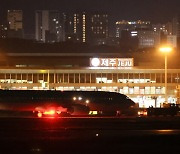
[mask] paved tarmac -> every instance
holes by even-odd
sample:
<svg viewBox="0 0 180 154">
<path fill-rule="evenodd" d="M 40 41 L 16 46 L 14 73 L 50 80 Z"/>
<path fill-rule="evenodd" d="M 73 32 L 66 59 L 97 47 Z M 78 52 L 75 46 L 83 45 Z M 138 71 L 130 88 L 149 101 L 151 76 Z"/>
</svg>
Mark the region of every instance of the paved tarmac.
<svg viewBox="0 0 180 154">
<path fill-rule="evenodd" d="M 21 118 L 13 117 L 5 117 L 0 119 L 0 153 L 48 153 L 79 153 L 77 154 L 96 153 L 163 153 L 167 152 L 172 153 L 180 153 L 179 143 L 180 139 L 180 117 L 153 117 L 149 118 L 129 117 L 124 117 L 120 118 L 114 117 L 74 117 L 52 118 L 37 118 L 25 117 Z"/>
</svg>

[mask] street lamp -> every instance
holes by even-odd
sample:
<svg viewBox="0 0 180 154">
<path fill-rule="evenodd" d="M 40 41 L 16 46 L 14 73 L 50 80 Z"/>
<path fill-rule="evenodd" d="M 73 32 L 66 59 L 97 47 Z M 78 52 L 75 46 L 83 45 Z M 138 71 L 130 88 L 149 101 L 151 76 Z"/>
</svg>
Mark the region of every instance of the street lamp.
<svg viewBox="0 0 180 154">
<path fill-rule="evenodd" d="M 161 47 L 159 50 L 164 53 L 165 57 L 165 103 L 169 102 L 168 101 L 167 94 L 167 54 L 172 51 L 172 48 L 168 46 L 163 46 L 165 47 Z"/>
</svg>

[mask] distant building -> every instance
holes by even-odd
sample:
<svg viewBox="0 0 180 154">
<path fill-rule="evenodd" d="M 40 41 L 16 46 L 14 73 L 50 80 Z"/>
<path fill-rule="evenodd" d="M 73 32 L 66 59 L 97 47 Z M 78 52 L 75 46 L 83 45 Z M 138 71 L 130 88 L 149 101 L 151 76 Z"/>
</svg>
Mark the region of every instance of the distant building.
<svg viewBox="0 0 180 154">
<path fill-rule="evenodd" d="M 66 17 L 67 18 L 65 13 L 64 13 L 60 14 L 60 16 L 59 21 L 60 19 L 59 28 L 59 41 L 61 42 L 66 41 L 66 19 L 67 21 Z"/>
<path fill-rule="evenodd" d="M 167 22 L 165 26 L 166 26 L 167 33 L 168 35 L 172 35 L 173 27 L 172 26 L 172 22 L 168 22 L 168 24 Z"/>
<path fill-rule="evenodd" d="M 146 31 L 143 30 L 139 31 L 137 33 L 139 43 L 138 46 L 140 48 L 145 48 L 154 47 L 158 47 L 160 44 L 160 32 L 156 32 L 151 30 Z"/>
<path fill-rule="evenodd" d="M 167 35 L 167 44 L 171 45 L 174 49 L 175 48 L 177 47 L 177 36 L 175 35 Z"/>
<path fill-rule="evenodd" d="M 172 33 L 171 29 L 167 29 L 170 28 L 170 24 L 168 28 L 166 25 L 167 24 L 153 24 L 152 26 L 152 30 L 155 32 L 159 32 L 160 34 L 160 43 L 163 44 L 167 42 L 167 35 L 171 35 Z"/>
<path fill-rule="evenodd" d="M 1 24 L 0 27 L 0 38 L 7 38 L 7 35 L 8 29 L 7 25 L 3 24 Z"/>
<path fill-rule="evenodd" d="M 107 14 L 103 14 L 95 13 L 88 14 L 84 12 L 80 12 L 82 13 L 64 14 L 64 21 L 63 23 L 65 35 L 66 40 L 70 40 L 74 42 L 81 42 L 86 43 L 99 45 L 100 44 L 105 44 L 108 42 L 109 30 L 109 25 L 108 16 Z"/>
<path fill-rule="evenodd" d="M 122 30 L 121 33 L 121 38 L 119 38 L 120 43 L 120 47 L 124 50 L 136 50 L 138 47 L 138 34 L 137 36 L 138 32 L 136 31 Z"/>
<path fill-rule="evenodd" d="M 35 40 L 35 35 L 33 34 L 24 34 L 24 39 L 31 40 Z"/>
<path fill-rule="evenodd" d="M 168 34 L 168 30 L 166 29 L 166 25 L 164 24 L 153 24 L 152 27 L 153 31 L 157 32 L 161 32 L 167 35 Z"/>
<path fill-rule="evenodd" d="M 35 37 L 37 41 L 51 43 L 55 42 L 59 42 L 60 40 L 60 28 L 61 28 L 60 24 L 59 13 L 58 11 L 50 10 L 37 10 L 35 14 Z"/>
<path fill-rule="evenodd" d="M 157 47 L 160 43 L 161 42 L 160 37 L 160 31 L 155 27 L 154 29 L 156 30 L 152 30 L 152 26 L 150 22 L 148 21 L 140 21 L 142 20 L 134 21 L 127 21 L 124 20 L 116 22 L 116 37 L 119 38 L 120 42 L 120 46 L 125 49 L 129 49 L 132 50 L 140 48 L 146 48 Z M 159 28 L 160 30 L 160 27 Z"/>
<path fill-rule="evenodd" d="M 177 16 L 173 18 L 172 23 L 172 35 L 177 35 L 175 36 L 180 37 L 180 17 L 178 16 Z"/>
<path fill-rule="evenodd" d="M 142 20 L 134 21 L 129 21 L 124 20 L 120 21 L 117 21 L 116 24 L 116 37 L 121 38 L 121 32 L 124 30 L 132 31 L 140 29 L 151 29 L 151 23 L 148 21 L 140 21 Z"/>
<path fill-rule="evenodd" d="M 67 14 L 68 13 L 63 13 L 63 25 L 64 39 L 65 41 L 69 40 L 73 41 L 77 40 L 74 38 L 74 29 L 73 31 L 74 28 L 73 15 Z"/>
<path fill-rule="evenodd" d="M 109 21 L 108 17 L 109 18 L 108 14 L 104 14 L 94 13 L 96 14 L 91 14 L 90 17 L 88 25 L 89 30 L 88 37 L 88 42 L 90 42 L 90 43 L 98 45 L 103 44 L 107 44 L 107 40 L 109 36 Z"/>
<path fill-rule="evenodd" d="M 99 13 L 94 13 L 88 14 L 84 12 L 68 13 L 64 13 L 60 14 L 58 11 L 42 10 L 40 11 L 36 11 L 36 17 L 35 15 L 36 20 L 35 37 L 37 41 L 50 43 L 55 42 L 68 41 L 86 43 L 98 45 L 103 44 L 108 44 L 109 40 L 108 41 L 109 33 L 109 23 L 108 16 L 107 14 Z"/>
<path fill-rule="evenodd" d="M 23 14 L 22 10 L 8 10 L 7 14 L 8 28 L 8 32 L 7 34 L 9 38 L 23 38 Z"/>
<path fill-rule="evenodd" d="M 81 12 L 83 13 L 66 14 L 63 14 L 63 25 L 64 29 L 63 27 L 65 34 L 65 40 L 70 40 L 74 42 L 86 42 L 87 40 L 86 41 L 87 32 L 86 28 L 87 24 L 86 20 L 86 16 L 85 12 Z"/>
<path fill-rule="evenodd" d="M 112 37 L 108 37 L 108 39 L 106 39 L 106 44 L 112 46 L 116 46 L 120 44 L 119 39 L 120 38 Z"/>
</svg>

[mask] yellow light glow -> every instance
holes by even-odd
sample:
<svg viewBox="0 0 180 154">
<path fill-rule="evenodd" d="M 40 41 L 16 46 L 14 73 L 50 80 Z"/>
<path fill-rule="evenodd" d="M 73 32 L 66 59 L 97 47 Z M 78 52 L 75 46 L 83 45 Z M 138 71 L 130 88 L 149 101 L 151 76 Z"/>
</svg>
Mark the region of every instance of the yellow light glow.
<svg viewBox="0 0 180 154">
<path fill-rule="evenodd" d="M 42 113 L 40 112 L 39 111 L 37 115 L 40 119 L 42 117 Z"/>
<path fill-rule="evenodd" d="M 47 70 L 40 70 L 40 73 L 47 73 Z"/>
<path fill-rule="evenodd" d="M 55 111 L 53 110 L 49 110 L 51 111 L 46 111 L 42 114 L 47 115 L 54 115 L 55 113 Z"/>
<path fill-rule="evenodd" d="M 168 47 L 164 46 L 166 47 L 161 47 L 159 50 L 162 52 L 168 53 L 172 51 L 172 48 L 167 46 Z"/>
<path fill-rule="evenodd" d="M 98 113 L 98 111 L 89 111 L 89 115 L 97 115 Z"/>
<path fill-rule="evenodd" d="M 89 102 L 89 100 L 86 100 L 87 105 Z"/>
</svg>

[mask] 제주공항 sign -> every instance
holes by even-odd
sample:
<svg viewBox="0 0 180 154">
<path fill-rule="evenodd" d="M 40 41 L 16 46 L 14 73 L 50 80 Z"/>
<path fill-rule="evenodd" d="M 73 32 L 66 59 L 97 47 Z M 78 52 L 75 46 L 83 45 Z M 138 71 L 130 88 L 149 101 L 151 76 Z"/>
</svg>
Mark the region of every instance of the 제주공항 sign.
<svg viewBox="0 0 180 154">
<path fill-rule="evenodd" d="M 95 67 L 133 67 L 134 65 L 134 63 L 133 58 L 91 58 L 90 61 L 90 66 Z"/>
</svg>

